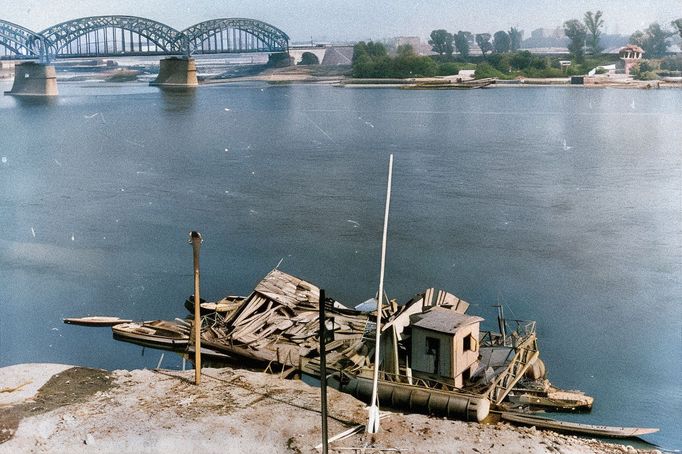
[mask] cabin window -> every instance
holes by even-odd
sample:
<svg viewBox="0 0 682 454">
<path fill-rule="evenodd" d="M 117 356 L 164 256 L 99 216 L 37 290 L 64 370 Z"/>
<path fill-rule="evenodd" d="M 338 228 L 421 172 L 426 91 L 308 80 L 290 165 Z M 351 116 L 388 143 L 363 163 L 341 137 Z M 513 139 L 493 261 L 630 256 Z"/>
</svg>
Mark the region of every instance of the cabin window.
<svg viewBox="0 0 682 454">
<path fill-rule="evenodd" d="M 464 382 L 470 381 L 469 380 L 471 376 L 471 368 L 468 368 L 462 372 L 462 378 Z"/>
<path fill-rule="evenodd" d="M 478 343 L 471 334 L 469 334 L 463 338 L 463 352 L 472 351 L 477 351 Z"/>
<path fill-rule="evenodd" d="M 440 339 L 429 337 L 425 337 L 426 345 L 426 353 L 428 368 L 427 372 L 435 374 L 439 373 L 440 342 Z"/>
</svg>

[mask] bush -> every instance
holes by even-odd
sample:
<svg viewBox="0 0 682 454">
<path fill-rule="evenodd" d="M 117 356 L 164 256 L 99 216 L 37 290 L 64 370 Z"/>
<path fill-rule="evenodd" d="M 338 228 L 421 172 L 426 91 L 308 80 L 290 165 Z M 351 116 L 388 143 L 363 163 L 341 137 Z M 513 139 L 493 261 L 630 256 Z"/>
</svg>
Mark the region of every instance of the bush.
<svg viewBox="0 0 682 454">
<path fill-rule="evenodd" d="M 543 69 L 531 68 L 523 72 L 526 77 L 535 78 L 557 78 L 566 77 L 566 75 L 561 69 L 557 68 L 547 68 Z"/>
<path fill-rule="evenodd" d="M 656 73 L 652 71 L 647 71 L 643 72 L 640 72 L 638 79 L 647 81 L 650 80 L 654 80 L 658 79 L 658 77 Z"/>
<path fill-rule="evenodd" d="M 271 67 L 284 67 L 288 66 L 292 64 L 292 60 L 287 53 L 274 53 L 269 55 L 267 65 Z"/>
<path fill-rule="evenodd" d="M 656 72 L 656 64 L 649 60 L 642 60 L 636 65 L 631 69 L 630 74 L 634 79 L 641 80 L 654 80 L 658 79 Z"/>
<path fill-rule="evenodd" d="M 302 54 L 302 58 L 298 65 L 316 65 L 320 64 L 318 57 L 313 53 L 311 52 L 305 52 Z"/>
<path fill-rule="evenodd" d="M 448 62 L 447 63 L 443 63 L 438 66 L 438 72 L 437 70 L 438 75 L 444 76 L 451 75 L 455 75 L 459 73 L 460 69 L 462 69 L 462 65 L 456 63 Z"/>
<path fill-rule="evenodd" d="M 530 67 L 532 62 L 533 56 L 529 51 L 519 51 L 512 56 L 510 61 L 511 65 L 514 69 L 522 70 Z"/>
<path fill-rule="evenodd" d="M 388 56 L 384 47 L 380 44 L 376 44 L 370 41 L 369 43 L 362 42 L 355 45 L 354 52 L 352 70 L 353 77 L 358 78 L 402 78 L 425 77 L 435 76 L 438 72 L 438 65 L 433 59 L 416 55 L 410 48 L 403 47 L 396 57 L 392 58 Z"/>
<path fill-rule="evenodd" d="M 477 65 L 474 75 L 475 79 L 490 78 L 505 78 L 506 76 L 498 70 L 488 63 L 483 62 Z"/>
<path fill-rule="evenodd" d="M 503 73 L 508 73 L 512 67 L 511 60 L 511 56 L 508 54 L 502 54 L 496 53 L 488 56 L 486 62 L 488 63 L 498 70 Z"/>
<path fill-rule="evenodd" d="M 677 71 L 682 71 L 682 56 L 678 56 L 674 57 L 668 57 L 662 60 L 660 67 L 662 70 Z"/>
<path fill-rule="evenodd" d="M 642 60 L 639 64 L 639 70 L 641 73 L 650 72 L 654 71 L 656 68 L 654 64 L 651 61 L 647 60 Z"/>
</svg>

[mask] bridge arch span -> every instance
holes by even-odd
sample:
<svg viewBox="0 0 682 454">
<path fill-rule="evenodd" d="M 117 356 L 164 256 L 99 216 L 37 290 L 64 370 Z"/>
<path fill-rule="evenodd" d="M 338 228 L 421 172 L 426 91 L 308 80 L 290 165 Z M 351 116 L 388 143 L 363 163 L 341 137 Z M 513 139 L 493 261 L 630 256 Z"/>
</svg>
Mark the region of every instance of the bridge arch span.
<svg viewBox="0 0 682 454">
<path fill-rule="evenodd" d="M 180 32 L 169 26 L 153 20 L 135 16 L 115 15 L 113 16 L 95 16 L 76 19 L 64 22 L 45 29 L 40 34 L 48 41 L 50 55 L 54 57 L 111 55 L 156 55 L 179 54 L 184 53 L 186 48 L 183 36 Z"/>
<path fill-rule="evenodd" d="M 43 37 L 39 34 L 19 25 L 6 21 L 0 19 L 0 49 L 4 48 L 6 55 L 9 50 L 14 58 L 21 57 L 33 58 L 41 56 L 44 46 Z"/>
<path fill-rule="evenodd" d="M 196 54 L 258 52 L 288 52 L 289 36 L 281 30 L 267 23 L 258 20 L 245 18 L 223 18 L 204 21 L 187 28 L 181 32 L 189 43 L 190 51 Z"/>
</svg>

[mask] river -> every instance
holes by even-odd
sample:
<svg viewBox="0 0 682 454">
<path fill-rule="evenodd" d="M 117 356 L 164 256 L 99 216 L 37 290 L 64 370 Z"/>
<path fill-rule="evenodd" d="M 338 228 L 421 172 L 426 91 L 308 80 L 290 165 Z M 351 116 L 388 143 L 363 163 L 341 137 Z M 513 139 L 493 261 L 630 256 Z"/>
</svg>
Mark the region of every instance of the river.
<svg viewBox="0 0 682 454">
<path fill-rule="evenodd" d="M 386 287 L 389 296 L 403 302 L 428 287 L 444 288 L 471 303 L 470 312 L 486 317 L 489 328 L 495 328 L 496 304 L 503 304 L 508 318 L 537 320 L 542 357 L 556 386 L 582 390 L 596 398 L 592 414 L 571 416 L 581 422 L 662 428 L 646 439 L 665 448 L 681 448 L 682 368 L 682 91 L 552 88 L 504 88 L 464 91 L 414 91 L 387 89 L 345 89 L 324 85 L 273 85 L 250 83 L 203 87 L 189 93 L 166 93 L 139 83 L 60 82 L 60 97 L 48 103 L 3 96 L 0 105 L 0 366 L 24 362 L 59 362 L 112 369 L 156 366 L 161 353 L 112 340 L 110 330 L 63 325 L 66 316 L 113 315 L 139 320 L 184 317 L 183 300 L 193 292 L 190 230 L 199 230 L 204 238 L 201 254 L 202 296 L 211 299 L 247 292 L 282 259 L 281 269 L 320 285 L 335 299 L 354 306 L 370 297 L 377 289 L 388 154 L 395 155 L 393 198 L 389 228 Z M 180 368 L 180 360 L 166 353 L 163 366 Z"/>
</svg>

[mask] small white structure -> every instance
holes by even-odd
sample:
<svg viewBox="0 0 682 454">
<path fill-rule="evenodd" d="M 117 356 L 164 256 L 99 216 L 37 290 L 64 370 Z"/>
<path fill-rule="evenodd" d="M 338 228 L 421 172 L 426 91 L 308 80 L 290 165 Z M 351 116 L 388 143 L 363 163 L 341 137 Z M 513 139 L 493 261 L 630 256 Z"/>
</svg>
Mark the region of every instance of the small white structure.
<svg viewBox="0 0 682 454">
<path fill-rule="evenodd" d="M 436 306 L 428 309 L 424 312 L 415 314 L 410 317 L 412 371 L 414 376 L 433 379 L 453 384 L 457 388 L 461 388 L 479 366 L 479 337 L 481 317 L 466 315 L 442 306 Z"/>
<path fill-rule="evenodd" d="M 629 75 L 631 68 L 640 60 L 641 60 L 644 52 L 642 48 L 636 45 L 632 44 L 628 44 L 627 46 L 623 47 L 619 51 L 619 57 L 624 61 L 625 65 L 625 74 Z"/>
<path fill-rule="evenodd" d="M 588 72 L 588 76 L 593 76 L 597 75 L 597 72 L 601 69 L 602 74 L 606 74 L 607 78 L 615 74 L 617 69 L 615 64 L 611 65 L 597 66 Z"/>
<path fill-rule="evenodd" d="M 475 70 L 459 70 L 457 77 L 464 81 L 465 80 L 473 80 L 475 77 Z"/>
</svg>

